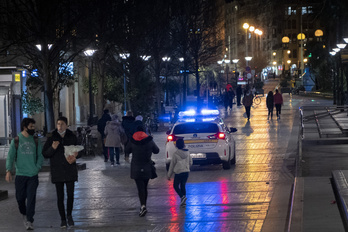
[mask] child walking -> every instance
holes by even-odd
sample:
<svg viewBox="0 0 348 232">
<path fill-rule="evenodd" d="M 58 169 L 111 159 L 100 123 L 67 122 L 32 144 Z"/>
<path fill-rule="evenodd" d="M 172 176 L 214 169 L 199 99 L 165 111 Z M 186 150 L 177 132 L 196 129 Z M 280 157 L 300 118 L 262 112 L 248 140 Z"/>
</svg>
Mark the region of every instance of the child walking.
<svg viewBox="0 0 348 232">
<path fill-rule="evenodd" d="M 189 153 L 188 149 L 185 149 L 184 139 L 178 139 L 176 142 L 177 151 L 174 153 L 171 161 L 168 173 L 168 179 L 169 181 L 174 171 L 175 174 L 174 179 L 173 186 L 175 190 L 181 199 L 180 207 L 181 206 L 185 206 L 187 198 L 186 197 L 186 183 L 189 175 L 190 169 L 191 164 L 192 166 L 192 159 Z"/>
</svg>

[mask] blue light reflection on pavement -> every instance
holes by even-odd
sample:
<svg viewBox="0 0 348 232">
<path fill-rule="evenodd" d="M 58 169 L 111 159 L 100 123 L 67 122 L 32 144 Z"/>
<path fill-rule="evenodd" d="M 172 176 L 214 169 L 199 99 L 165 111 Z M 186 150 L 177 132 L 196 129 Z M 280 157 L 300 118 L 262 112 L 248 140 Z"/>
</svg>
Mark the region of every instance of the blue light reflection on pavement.
<svg viewBox="0 0 348 232">
<path fill-rule="evenodd" d="M 228 185 L 226 180 L 221 180 L 217 182 L 193 183 L 187 183 L 186 187 L 188 199 L 186 209 L 179 208 L 180 200 L 172 186 L 172 182 L 169 182 L 169 200 L 171 216 L 171 221 L 176 222 L 179 218 L 181 213 L 185 215 L 185 231 L 230 231 L 230 223 L 226 223 L 226 219 L 230 216 L 228 204 L 231 202 L 228 195 L 229 190 Z M 173 225 L 172 225 L 169 231 L 177 231 L 178 227 Z M 206 194 L 212 191 L 216 191 L 216 194 Z"/>
</svg>

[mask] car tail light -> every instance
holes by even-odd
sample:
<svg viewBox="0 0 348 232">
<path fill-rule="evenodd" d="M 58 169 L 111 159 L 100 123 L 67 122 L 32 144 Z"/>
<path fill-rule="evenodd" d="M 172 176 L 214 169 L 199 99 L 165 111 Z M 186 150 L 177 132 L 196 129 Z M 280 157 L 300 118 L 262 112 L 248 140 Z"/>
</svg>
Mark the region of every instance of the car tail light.
<svg viewBox="0 0 348 232">
<path fill-rule="evenodd" d="M 167 142 L 171 142 L 174 141 L 172 142 L 179 140 L 177 139 L 181 138 L 174 135 L 170 134 L 172 135 L 168 135 L 167 138 Z"/>
<path fill-rule="evenodd" d="M 219 133 L 212 135 L 208 136 L 209 139 L 220 139 L 224 140 L 225 138 L 225 133 L 219 132 Z"/>
</svg>

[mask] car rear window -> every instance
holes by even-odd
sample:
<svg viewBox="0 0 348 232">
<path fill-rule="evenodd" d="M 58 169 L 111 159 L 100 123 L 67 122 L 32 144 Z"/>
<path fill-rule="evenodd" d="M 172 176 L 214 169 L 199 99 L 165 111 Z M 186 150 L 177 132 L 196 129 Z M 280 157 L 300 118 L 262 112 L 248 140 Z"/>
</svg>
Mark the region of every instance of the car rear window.
<svg viewBox="0 0 348 232">
<path fill-rule="evenodd" d="M 180 134 L 199 133 L 215 133 L 219 132 L 219 128 L 218 128 L 217 124 L 211 123 L 186 123 L 184 124 L 180 124 L 175 126 L 173 132 L 175 134 Z"/>
</svg>

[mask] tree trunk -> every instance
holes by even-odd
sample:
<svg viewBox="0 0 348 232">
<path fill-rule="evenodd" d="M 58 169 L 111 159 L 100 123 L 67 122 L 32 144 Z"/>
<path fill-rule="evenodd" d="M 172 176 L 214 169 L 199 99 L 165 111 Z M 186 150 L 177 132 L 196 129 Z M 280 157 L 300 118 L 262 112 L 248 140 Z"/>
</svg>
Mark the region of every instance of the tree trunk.
<svg viewBox="0 0 348 232">
<path fill-rule="evenodd" d="M 49 132 L 55 129 L 54 115 L 53 104 L 53 94 L 52 81 L 51 83 L 52 78 L 49 71 L 48 64 L 45 63 L 43 68 L 44 82 L 44 93 L 45 121 L 45 127 L 47 132 Z"/>
</svg>

